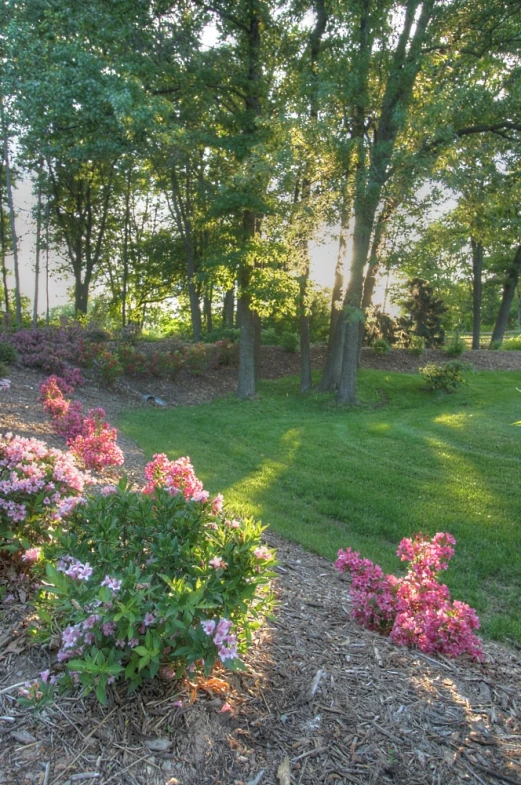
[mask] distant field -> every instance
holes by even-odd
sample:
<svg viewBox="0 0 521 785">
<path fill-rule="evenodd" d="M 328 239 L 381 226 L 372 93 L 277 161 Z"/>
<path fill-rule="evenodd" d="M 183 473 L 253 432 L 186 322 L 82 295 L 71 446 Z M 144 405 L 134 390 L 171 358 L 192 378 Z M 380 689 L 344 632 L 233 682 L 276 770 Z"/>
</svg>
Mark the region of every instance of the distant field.
<svg viewBox="0 0 521 785">
<path fill-rule="evenodd" d="M 521 639 L 521 429 L 516 424 L 521 418 L 521 373 L 481 372 L 471 375 L 469 387 L 449 396 L 424 392 L 420 376 L 367 370 L 360 372 L 360 407 L 338 408 L 328 394 L 299 395 L 296 377 L 261 383 L 259 398 L 251 403 L 229 398 L 197 407 L 158 410 L 142 409 L 124 414 L 119 426 L 142 446 L 148 455 L 165 451 L 171 458 L 190 455 L 197 473 L 211 492 L 223 491 L 229 509 L 237 514 L 259 518 L 279 533 L 332 560 L 340 547 L 352 546 L 390 571 L 399 572 L 402 566 L 394 554 L 401 538 L 420 531 L 431 534 L 445 529 L 457 538 L 456 554 L 445 577 L 455 597 L 476 607 L 482 619 L 484 633 L 498 639 Z"/>
</svg>

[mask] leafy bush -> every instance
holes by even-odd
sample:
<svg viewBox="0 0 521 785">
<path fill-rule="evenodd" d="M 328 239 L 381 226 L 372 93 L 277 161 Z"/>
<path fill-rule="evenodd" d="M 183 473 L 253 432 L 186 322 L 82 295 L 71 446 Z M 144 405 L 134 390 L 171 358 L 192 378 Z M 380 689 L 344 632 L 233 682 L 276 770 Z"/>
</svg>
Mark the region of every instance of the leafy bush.
<svg viewBox="0 0 521 785">
<path fill-rule="evenodd" d="M 123 369 L 123 373 L 129 376 L 146 376 L 149 370 L 149 361 L 146 355 L 137 349 L 131 343 L 121 343 L 117 349 L 116 356 Z"/>
<path fill-rule="evenodd" d="M 496 351 L 501 349 L 502 347 L 502 341 L 496 340 L 492 342 L 491 343 L 489 349 L 492 350 Z"/>
<path fill-rule="evenodd" d="M 111 340 L 111 336 L 108 331 L 100 327 L 91 327 L 85 330 L 84 337 L 85 341 L 92 343 L 98 344 L 102 343 L 106 343 Z"/>
<path fill-rule="evenodd" d="M 409 354 L 416 357 L 422 356 L 425 350 L 425 339 L 419 336 L 412 335 L 410 338 L 408 349 Z"/>
<path fill-rule="evenodd" d="M 73 456 L 56 449 L 49 449 L 42 441 L 20 437 L 9 433 L 0 437 L 0 548 L 13 552 L 23 548 L 27 549 L 48 539 L 51 529 L 62 516 L 68 514 L 82 499 L 81 495 L 85 485 L 91 479 L 77 468 Z"/>
<path fill-rule="evenodd" d="M 466 350 L 466 346 L 465 342 L 461 338 L 457 332 L 451 341 L 445 348 L 445 354 L 450 357 L 458 357 L 462 355 Z"/>
<path fill-rule="evenodd" d="M 79 679 L 86 692 L 94 689 L 99 700 L 105 702 L 107 684 L 122 679 L 134 690 L 146 679 L 179 677 L 188 669 L 202 668 L 208 675 L 217 661 L 234 670 L 243 668 L 238 655 L 249 645 L 251 635 L 270 606 L 269 580 L 274 554 L 260 543 L 261 526 L 251 521 L 228 520 L 222 510 L 222 496 L 210 499 L 195 476 L 188 458 L 174 463 L 158 455 L 147 470 L 149 481 L 147 494 L 131 490 L 122 482 L 118 488 L 110 487 L 76 511 L 66 529 L 61 529 L 55 542 L 45 553 L 57 563 L 48 565 L 46 586 L 39 599 L 39 617 L 49 637 L 57 622 L 62 631 L 58 660 L 64 663 L 68 674 Z M 162 487 L 166 477 L 170 485 Z"/>
<path fill-rule="evenodd" d="M 373 353 L 378 356 L 381 356 L 388 353 L 391 348 L 390 344 L 383 338 L 377 340 L 373 342 L 372 347 Z"/>
<path fill-rule="evenodd" d="M 406 346 L 412 335 L 418 335 L 424 338 L 426 347 L 431 348 L 442 346 L 444 342 L 444 331 L 443 322 L 448 309 L 440 299 L 436 297 L 432 286 L 426 281 L 415 277 L 407 283 L 408 292 L 406 297 L 401 303 L 404 314 L 398 321 L 399 326 L 403 332 Z"/>
<path fill-rule="evenodd" d="M 266 328 L 261 331 L 261 345 L 266 346 L 274 346 L 279 344 L 279 340 L 274 328 Z"/>
<path fill-rule="evenodd" d="M 463 373 L 471 368 L 469 364 L 454 360 L 443 365 L 429 364 L 424 367 L 419 369 L 424 378 L 427 388 L 433 390 L 453 391 L 468 383 Z"/>
<path fill-rule="evenodd" d="M 369 346 L 373 346 L 376 341 L 383 339 L 387 344 L 391 346 L 397 343 L 399 335 L 399 329 L 396 320 L 391 317 L 382 311 L 376 305 L 368 309 L 364 326 L 364 343 Z"/>
<path fill-rule="evenodd" d="M 297 333 L 289 332 L 284 331 L 281 336 L 280 344 L 284 351 L 291 353 L 296 353 L 299 348 L 299 337 Z"/>
<path fill-rule="evenodd" d="M 116 355 L 107 350 L 103 350 L 94 360 L 94 366 L 98 371 L 103 382 L 108 388 L 112 387 L 117 380 L 123 375 L 123 368 Z"/>
<path fill-rule="evenodd" d="M 8 338 L 17 351 L 22 364 L 28 367 L 36 367 L 50 373 L 62 374 L 70 363 L 76 365 L 82 352 L 83 332 L 81 326 L 75 324 L 66 326 L 31 329 L 21 329 Z"/>
<path fill-rule="evenodd" d="M 430 540 L 420 533 L 411 539 L 406 538 L 401 541 L 397 553 L 401 560 L 411 562 L 406 577 L 398 578 L 392 575 L 384 575 L 382 569 L 349 548 L 339 551 L 335 567 L 341 572 L 348 570 L 353 577 L 350 591 L 353 604 L 352 615 L 362 626 L 389 636 L 394 643 L 419 649 L 426 653 L 438 652 L 450 657 L 455 657 L 465 653 L 478 660 L 482 658 L 481 644 L 474 632 L 480 625 L 476 612 L 466 604 L 458 601 L 451 601 L 447 586 L 438 582 L 437 577 L 441 571 L 447 569 L 448 563 L 454 552 L 455 539 L 449 533 L 438 533 Z"/>
<path fill-rule="evenodd" d="M 7 376 L 8 372 L 8 368 L 6 364 L 2 361 L 0 361 L 0 379 L 3 379 Z"/>
<path fill-rule="evenodd" d="M 183 352 L 179 350 L 173 351 L 154 352 L 149 361 L 149 371 L 153 376 L 160 377 L 167 377 L 174 381 L 185 365 L 185 357 Z"/>
<path fill-rule="evenodd" d="M 0 340 L 0 362 L 7 364 L 14 363 L 17 359 L 17 353 L 15 347 L 10 343 L 6 340 Z"/>
<path fill-rule="evenodd" d="M 224 328 L 215 329 L 205 334 L 205 343 L 215 343 L 219 341 L 226 340 L 233 342 L 239 342 L 240 338 L 240 328 L 222 327 Z"/>
<path fill-rule="evenodd" d="M 239 343 L 232 343 L 226 340 L 218 341 L 214 344 L 215 357 L 214 355 L 214 367 L 217 368 L 225 366 L 237 366 L 239 359 Z"/>
<path fill-rule="evenodd" d="M 517 335 L 519 336 L 514 336 L 503 341 L 500 345 L 501 349 L 508 351 L 517 350 L 521 350 L 521 335 Z"/>
<path fill-rule="evenodd" d="M 184 357 L 185 368 L 191 373 L 196 376 L 202 375 L 208 363 L 208 350 L 205 344 L 199 343 L 186 346 L 185 348 Z"/>
</svg>

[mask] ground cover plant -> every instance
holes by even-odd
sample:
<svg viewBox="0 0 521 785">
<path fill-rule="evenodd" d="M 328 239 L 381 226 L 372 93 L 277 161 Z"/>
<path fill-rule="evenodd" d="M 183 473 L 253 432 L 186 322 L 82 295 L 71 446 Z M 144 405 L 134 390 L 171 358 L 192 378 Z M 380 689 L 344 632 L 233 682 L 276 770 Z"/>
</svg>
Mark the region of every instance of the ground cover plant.
<svg viewBox="0 0 521 785">
<path fill-rule="evenodd" d="M 127 434 L 136 439 L 150 456 L 160 448 L 172 458 L 189 453 L 210 490 L 224 490 L 229 506 L 238 514 L 260 518 L 276 531 L 333 560 L 339 549 L 348 545 L 381 565 L 386 572 L 400 573 L 400 565 L 394 554 L 396 543 L 421 529 L 429 537 L 441 530 L 452 532 L 459 544 L 447 582 L 453 597 L 477 608 L 485 635 L 521 640 L 521 565 L 517 557 L 521 515 L 517 480 L 521 466 L 519 431 L 513 424 L 519 420 L 519 375 L 505 372 L 479 372 L 472 376 L 472 384 L 449 395 L 425 390 L 420 376 L 363 370 L 360 374 L 362 405 L 346 409 L 335 406 L 328 395 L 298 396 L 295 378 L 262 383 L 260 398 L 246 404 L 231 398 L 201 406 L 158 411 L 145 409 L 126 414 L 119 422 Z"/>
</svg>

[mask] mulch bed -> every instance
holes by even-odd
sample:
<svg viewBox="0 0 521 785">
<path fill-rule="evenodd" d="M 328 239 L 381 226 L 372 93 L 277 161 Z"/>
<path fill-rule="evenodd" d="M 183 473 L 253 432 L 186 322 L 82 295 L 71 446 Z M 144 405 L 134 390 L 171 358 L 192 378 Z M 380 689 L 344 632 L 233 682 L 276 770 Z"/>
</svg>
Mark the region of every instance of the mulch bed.
<svg viewBox="0 0 521 785">
<path fill-rule="evenodd" d="M 216 670 L 216 679 L 198 683 L 156 682 L 133 697 L 114 689 L 106 707 L 99 706 L 93 697 L 61 696 L 38 716 L 16 704 L 17 685 L 52 664 L 56 652 L 32 644 L 30 637 L 31 591 L 4 559 L 0 564 L 0 581 L 16 599 L 0 608 L 0 785 L 70 785 L 77 782 L 123 785 L 284 785 L 345 784 L 455 785 L 461 783 L 521 783 L 521 651 L 486 642 L 486 661 L 480 665 L 465 659 L 453 661 L 395 647 L 386 639 L 361 629 L 350 619 L 349 584 L 326 560 L 268 532 L 266 540 L 278 550 L 276 618 L 264 627 L 246 659 L 249 671 L 239 676 Z M 157 385 L 128 379 L 112 392 L 100 389 L 93 380 L 76 392 L 85 407 L 103 405 L 111 419 L 128 406 L 142 405 L 144 393 L 159 395 L 172 405 L 195 404 L 234 391 L 237 372 L 225 368 L 194 379 L 186 375 L 173 384 Z M 0 428 L 43 439 L 54 446 L 64 446 L 52 432 L 36 398 L 40 373 L 14 367 L 11 390 L 1 393 Z M 409 372 L 431 360 L 393 352 L 380 358 L 365 351 L 362 365 Z M 263 353 L 263 375 L 272 377 L 298 372 L 298 357 L 267 348 Z M 475 366 L 507 369 L 521 371 L 521 352 L 471 352 Z M 144 456 L 130 440 L 119 438 L 132 479 L 141 482 Z M 324 350 L 315 350 L 314 363 L 319 368 Z M 174 705 L 181 697 L 183 709 Z"/>
</svg>

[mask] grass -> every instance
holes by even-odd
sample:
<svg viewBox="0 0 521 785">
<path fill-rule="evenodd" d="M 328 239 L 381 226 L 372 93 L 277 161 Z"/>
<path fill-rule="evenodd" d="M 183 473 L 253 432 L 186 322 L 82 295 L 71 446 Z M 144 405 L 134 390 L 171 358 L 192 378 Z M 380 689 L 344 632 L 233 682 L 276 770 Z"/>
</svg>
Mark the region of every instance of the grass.
<svg viewBox="0 0 521 785">
<path fill-rule="evenodd" d="M 142 409 L 124 414 L 120 424 L 125 433 L 136 440 L 149 456 L 163 451 L 171 458 L 189 455 L 199 476 L 211 492 L 223 492 L 230 512 L 259 518 L 281 535 L 333 560 L 338 549 L 349 545 L 383 566 L 385 571 L 399 573 L 402 567 L 394 553 L 401 538 L 419 531 L 429 534 L 449 530 L 457 539 L 456 553 L 444 577 L 454 596 L 477 608 L 486 636 L 521 641 L 521 500 L 519 484 L 521 465 L 521 431 L 515 424 L 521 417 L 521 375 L 503 372 L 473 373 L 469 386 L 451 395 L 425 392 L 420 376 L 364 370 L 359 373 L 359 407 L 337 407 L 329 394 L 299 395 L 296 377 L 261 383 L 259 399 L 249 402 L 228 398 L 197 407 L 160 410 Z"/>
</svg>

